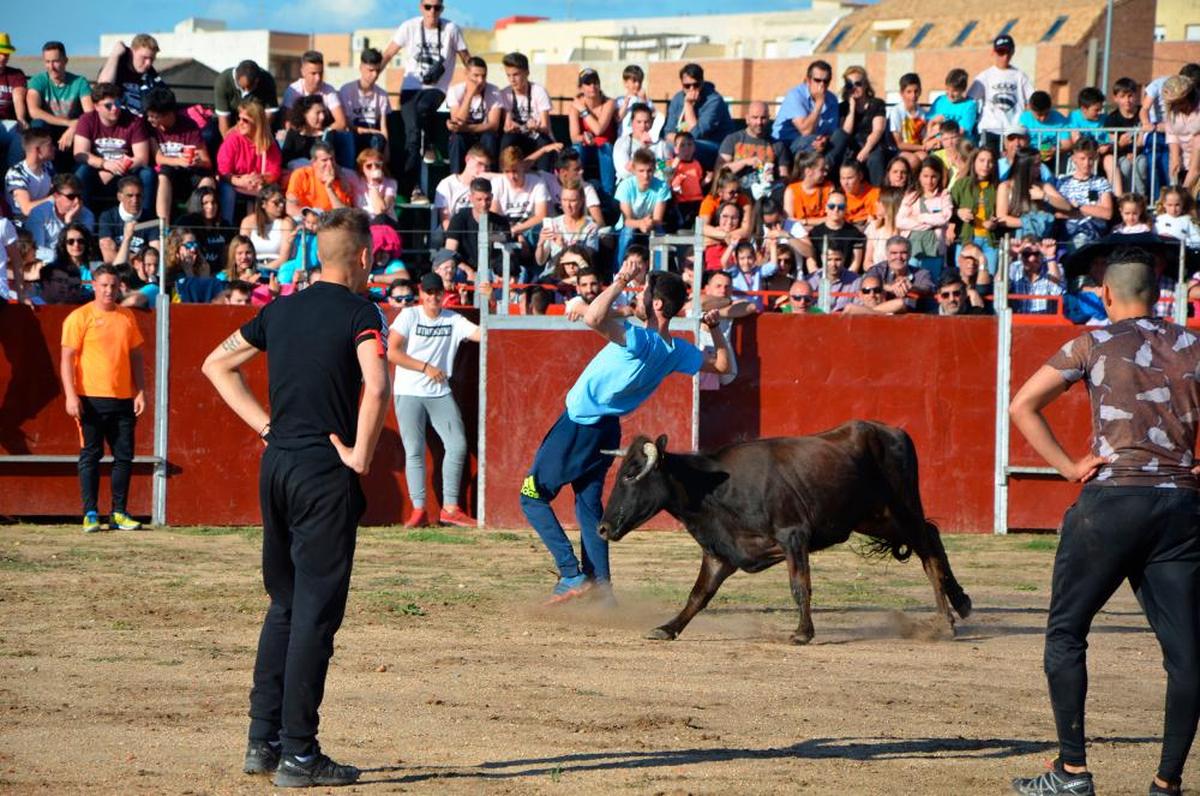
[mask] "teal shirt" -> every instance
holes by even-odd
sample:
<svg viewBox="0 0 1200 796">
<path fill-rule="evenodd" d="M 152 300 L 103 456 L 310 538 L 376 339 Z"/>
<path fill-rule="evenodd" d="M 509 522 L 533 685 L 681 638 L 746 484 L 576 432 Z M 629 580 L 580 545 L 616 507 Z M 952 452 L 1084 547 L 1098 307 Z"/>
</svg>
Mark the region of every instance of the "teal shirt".
<svg viewBox="0 0 1200 796">
<path fill-rule="evenodd" d="M 38 93 L 41 100 L 41 107 L 56 117 L 72 119 L 78 118 L 83 112 L 81 98 L 90 95 L 90 86 L 84 77 L 68 72 L 64 76 L 64 84 L 60 86 L 54 83 L 47 72 L 42 72 L 35 75 L 28 81 L 27 88 Z"/>
</svg>

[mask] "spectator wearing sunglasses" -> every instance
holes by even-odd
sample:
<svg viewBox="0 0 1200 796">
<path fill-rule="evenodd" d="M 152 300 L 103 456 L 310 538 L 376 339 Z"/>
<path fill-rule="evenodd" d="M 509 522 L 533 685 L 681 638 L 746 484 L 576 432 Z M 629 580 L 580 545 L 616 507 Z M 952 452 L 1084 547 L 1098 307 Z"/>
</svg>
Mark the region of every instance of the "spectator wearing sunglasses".
<svg viewBox="0 0 1200 796">
<path fill-rule="evenodd" d="M 833 69 L 827 61 L 817 60 L 808 65 L 805 81 L 791 89 L 785 97 L 777 113 L 773 128 L 774 137 L 787 144 L 794 155 L 809 151 L 821 152 L 830 168 L 837 168 L 840 164 L 849 139 L 840 126 L 840 116 L 837 97 L 830 89 Z"/>
<path fill-rule="evenodd" d="M 976 305 L 970 296 L 966 285 L 960 275 L 955 271 L 951 270 L 942 275 L 936 296 L 938 306 L 936 315 L 943 316 L 976 315 L 985 314 L 985 309 L 982 304 Z"/>
<path fill-rule="evenodd" d="M 676 93 L 670 101 L 663 129 L 664 135 L 673 146 L 676 133 L 687 132 L 693 137 L 696 148 L 696 159 L 708 170 L 712 170 L 717 159 L 721 143 L 732 130 L 733 124 L 725 100 L 716 90 L 714 84 L 705 80 L 702 67 L 695 63 L 687 63 L 679 72 L 681 90 Z"/>
<path fill-rule="evenodd" d="M 418 294 L 414 291 L 412 281 L 404 278 L 398 278 L 389 283 L 387 294 L 387 302 L 389 306 L 398 307 L 405 307 L 410 306 L 416 303 L 418 299 Z"/>
<path fill-rule="evenodd" d="M 790 285 L 786 299 L 779 307 L 780 311 L 786 314 L 823 314 L 817 303 L 818 296 L 808 281 L 801 279 L 796 279 Z"/>
<path fill-rule="evenodd" d="M 39 261 L 48 262 L 53 261 L 60 236 L 65 228 L 74 222 L 80 223 L 90 230 L 96 230 L 96 220 L 91 211 L 84 206 L 80 181 L 73 174 L 59 174 L 54 179 L 53 201 L 36 206 L 26 219 L 25 226 L 32 233 Z"/>
<path fill-rule="evenodd" d="M 82 186 L 85 200 L 90 202 L 96 196 L 111 196 L 116 192 L 117 182 L 122 176 L 133 175 L 140 180 L 148 206 L 153 206 L 157 178 L 150 166 L 152 146 L 148 130 L 142 119 L 120 106 L 122 88 L 112 83 L 97 83 L 92 91 L 93 111 L 83 114 L 77 126 L 73 142 L 74 157 L 77 164 L 76 174 Z"/>
<path fill-rule="evenodd" d="M 892 315 L 904 310 L 895 310 L 893 302 L 885 302 L 885 289 L 880 279 L 875 276 L 866 276 L 861 281 L 857 295 L 853 301 L 845 307 L 844 312 L 851 315 L 860 314 Z"/>
<path fill-rule="evenodd" d="M 1009 292 L 1010 296 L 1061 296 L 1063 292 L 1061 270 L 1056 258 L 1056 243 L 1052 238 L 1039 242 L 1035 236 L 1025 236 L 1018 242 L 1017 256 L 1010 265 Z M 1015 313 L 1044 314 L 1054 313 L 1056 303 L 1046 299 L 1015 299 L 1010 301 L 1010 305 Z"/>
<path fill-rule="evenodd" d="M 829 194 L 826 205 L 826 219 L 809 230 L 809 240 L 812 247 L 813 255 L 807 259 L 806 272 L 812 274 L 820 271 L 819 262 L 823 253 L 836 248 L 841 251 L 850 270 L 861 273 L 866 239 L 865 235 L 852 224 L 847 222 L 847 202 L 846 195 L 839 191 L 834 191 Z"/>
<path fill-rule="evenodd" d="M 418 5 L 420 13 L 398 26 L 382 55 L 383 64 L 387 66 L 402 49 L 405 57 L 403 81 L 401 87 L 400 108 L 405 134 L 402 176 L 408 181 L 399 188 L 416 203 L 424 203 L 428 201 L 421 187 L 417 185 L 422 159 L 433 163 L 432 143 L 436 133 L 437 113 L 444 101 L 455 69 L 455 57 L 466 67 L 471 56 L 459 26 L 443 17 L 444 5 L 442 0 L 421 0 Z"/>
</svg>

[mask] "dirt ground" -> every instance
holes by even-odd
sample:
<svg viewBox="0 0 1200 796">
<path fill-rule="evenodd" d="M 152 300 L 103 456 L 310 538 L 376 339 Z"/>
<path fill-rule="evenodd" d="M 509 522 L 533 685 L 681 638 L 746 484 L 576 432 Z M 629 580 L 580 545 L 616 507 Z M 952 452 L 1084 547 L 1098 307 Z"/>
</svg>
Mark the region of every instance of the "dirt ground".
<svg viewBox="0 0 1200 796">
<path fill-rule="evenodd" d="M 785 643 L 796 622 L 783 566 L 755 575 L 737 574 L 676 642 L 652 642 L 641 634 L 675 614 L 695 577 L 700 551 L 683 533 L 637 532 L 612 548 L 619 608 L 540 606 L 554 579 L 548 557 L 531 532 L 379 529 L 361 531 L 348 611 L 329 674 L 320 740 L 328 753 L 367 770 L 360 784 L 343 792 L 741 794 L 745 793 L 1004 794 L 1011 776 L 1037 772 L 1054 749 L 1040 656 L 1054 537 L 946 537 L 950 561 L 976 607 L 953 641 L 924 640 L 932 594 L 917 562 L 869 562 L 845 547 L 813 556 L 816 640 L 805 648 Z M 260 583 L 258 530 L 191 529 L 83 536 L 73 527 L 5 527 L 0 536 L 0 793 L 249 794 L 272 791 L 269 781 L 240 773 L 250 672 L 265 599 Z M 1123 588 L 1097 621 L 1091 644 L 1090 757 L 1101 793 L 1144 793 L 1157 760 L 1164 682 L 1158 649 L 1130 592 Z"/>
</svg>

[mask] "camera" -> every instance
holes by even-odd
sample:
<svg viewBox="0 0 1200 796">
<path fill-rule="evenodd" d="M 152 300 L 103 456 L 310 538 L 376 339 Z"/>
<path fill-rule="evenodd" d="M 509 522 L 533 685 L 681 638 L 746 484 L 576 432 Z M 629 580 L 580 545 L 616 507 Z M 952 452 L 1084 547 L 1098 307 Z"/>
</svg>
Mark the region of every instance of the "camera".
<svg viewBox="0 0 1200 796">
<path fill-rule="evenodd" d="M 445 73 L 446 69 L 444 59 L 439 58 L 426 64 L 421 74 L 421 80 L 424 85 L 432 85 L 437 83 Z"/>
</svg>

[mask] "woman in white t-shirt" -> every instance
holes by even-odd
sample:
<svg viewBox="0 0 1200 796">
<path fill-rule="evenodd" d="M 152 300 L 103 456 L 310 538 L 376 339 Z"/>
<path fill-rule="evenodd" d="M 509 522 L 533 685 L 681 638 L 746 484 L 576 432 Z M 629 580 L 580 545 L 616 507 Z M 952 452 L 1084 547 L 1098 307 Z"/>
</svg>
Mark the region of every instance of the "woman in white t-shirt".
<svg viewBox="0 0 1200 796">
<path fill-rule="evenodd" d="M 383 53 L 382 62 L 388 65 L 402 48 L 405 56 L 403 81 L 401 87 L 400 110 L 405 130 L 405 148 L 401 178 L 406 182 L 400 186 L 402 193 L 416 203 L 428 202 L 417 183 L 423 156 L 422 137 L 429 148 L 436 135 L 437 112 L 443 103 L 454 72 L 456 55 L 466 66 L 469 52 L 463 35 L 458 25 L 441 17 L 444 10 L 443 0 L 422 0 L 421 15 L 407 20 L 398 27 Z"/>
<path fill-rule="evenodd" d="M 357 168 L 355 172 L 347 175 L 355 206 L 368 212 L 374 220 L 381 216 L 391 221 L 395 221 L 395 202 L 397 191 L 397 182 L 387 174 L 386 160 L 381 152 L 373 148 L 365 148 L 359 154 L 356 160 Z"/>
<path fill-rule="evenodd" d="M 585 213 L 583 190 L 577 184 L 561 188 L 560 198 L 563 214 L 546 219 L 543 223 L 535 251 L 535 261 L 542 266 L 556 257 L 566 248 L 574 244 L 579 244 L 586 248 L 593 254 L 597 251 L 599 243 L 599 229 L 594 220 Z"/>
<path fill-rule="evenodd" d="M 480 328 L 463 316 L 443 309 L 444 287 L 441 277 L 429 272 L 419 282 L 419 305 L 401 310 L 391 325 L 388 344 L 388 362 L 396 366 L 393 386 L 395 411 L 405 453 L 405 477 L 413 510 L 404 526 L 418 527 L 430 524 L 425 508 L 425 430 L 430 422 L 444 445 L 443 474 L 443 499 L 439 519 L 441 523 L 470 527 L 477 523 L 461 509 L 460 490 L 467 449 L 463 420 L 448 383 L 459 346 L 465 340 L 480 342 Z"/>
</svg>

